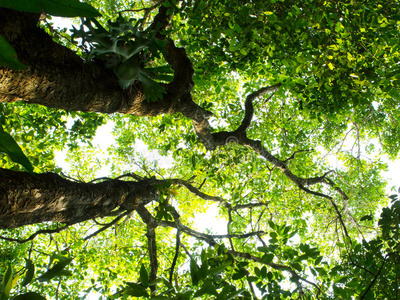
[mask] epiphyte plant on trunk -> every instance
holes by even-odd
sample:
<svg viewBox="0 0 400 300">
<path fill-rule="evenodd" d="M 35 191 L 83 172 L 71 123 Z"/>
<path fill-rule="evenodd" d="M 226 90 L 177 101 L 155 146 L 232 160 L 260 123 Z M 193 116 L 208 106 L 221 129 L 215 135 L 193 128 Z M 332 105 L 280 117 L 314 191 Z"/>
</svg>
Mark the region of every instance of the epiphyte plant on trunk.
<svg viewBox="0 0 400 300">
<path fill-rule="evenodd" d="M 154 64 L 155 59 L 161 60 L 161 55 L 165 55 L 164 49 L 167 41 L 157 38 L 158 29 L 149 28 L 145 30 L 140 30 L 142 21 L 134 19 L 127 20 L 120 15 L 114 22 L 110 20 L 107 23 L 108 30 L 101 25 L 96 19 L 92 18 L 82 19 L 82 23 L 80 29 L 74 28 L 72 37 L 76 40 L 80 38 L 83 45 L 88 47 L 86 55 L 86 59 L 89 63 L 91 60 L 102 61 L 106 67 L 112 69 L 119 80 L 122 87 L 126 89 L 137 80 L 141 82 L 146 96 L 146 101 L 157 101 L 166 91 L 160 82 L 170 82 L 174 77 L 170 75 L 172 71 L 168 65 L 151 67 L 145 65 Z"/>
</svg>

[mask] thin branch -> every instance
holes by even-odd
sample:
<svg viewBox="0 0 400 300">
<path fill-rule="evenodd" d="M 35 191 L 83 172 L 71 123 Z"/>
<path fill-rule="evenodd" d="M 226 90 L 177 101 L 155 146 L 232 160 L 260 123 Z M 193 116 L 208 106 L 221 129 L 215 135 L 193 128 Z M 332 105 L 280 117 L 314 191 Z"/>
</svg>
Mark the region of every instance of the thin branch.
<svg viewBox="0 0 400 300">
<path fill-rule="evenodd" d="M 115 178 L 104 177 L 96 178 L 90 181 L 89 183 L 93 183 L 97 181 L 106 181 L 117 180 L 128 177 L 132 178 L 138 181 L 141 180 L 145 179 L 144 178 L 134 173 L 128 173 L 119 176 Z"/>
<path fill-rule="evenodd" d="M 230 226 L 232 222 L 232 215 L 231 211 L 232 209 L 230 206 L 228 209 L 228 218 L 227 227 L 228 239 L 231 246 L 231 248 L 234 252 L 235 249 L 233 244 L 232 237 L 230 231 Z"/>
<path fill-rule="evenodd" d="M 262 243 L 263 247 L 267 247 L 267 245 L 263 239 L 262 238 L 260 234 L 257 235 L 257 236 L 260 242 Z"/>
<path fill-rule="evenodd" d="M 382 264 L 377 274 L 376 274 L 371 282 L 367 288 L 364 292 L 362 296 L 360 296 L 360 300 L 366 299 L 365 298 L 369 291 L 375 283 L 379 276 L 385 264 L 388 257 L 388 255 L 387 255 L 382 263 Z"/>
<path fill-rule="evenodd" d="M 157 222 L 153 216 L 143 207 L 145 206 L 140 206 L 142 212 L 145 211 L 144 217 L 141 218 L 146 222 L 152 222 L 156 223 L 160 226 L 167 227 L 171 227 L 176 229 L 181 232 L 188 234 L 188 235 L 204 241 L 211 246 L 217 245 L 215 238 L 219 236 L 217 236 L 201 233 L 191 229 L 180 222 L 179 218 L 175 218 L 173 213 L 174 222 L 166 221 L 160 220 L 162 221 Z M 317 290 L 321 291 L 319 287 L 314 283 L 309 281 L 302 277 L 295 271 L 291 267 L 271 262 L 266 264 L 260 257 L 254 256 L 248 253 L 245 253 L 232 250 L 228 250 L 228 253 L 232 254 L 234 257 L 238 257 L 254 261 L 260 263 L 265 264 L 276 270 L 285 271 L 289 272 L 293 277 L 297 278 L 302 281 L 314 286 Z M 253 234 L 257 236 L 257 233 Z"/>
<path fill-rule="evenodd" d="M 255 231 L 257 232 L 252 232 L 244 234 L 235 234 L 217 235 L 212 235 L 212 238 L 217 239 L 233 238 L 238 239 L 244 239 L 255 236 L 259 236 L 267 234 L 267 232 L 263 231 Z"/>
<path fill-rule="evenodd" d="M 88 240 L 93 237 L 104 231 L 109 228 L 113 225 L 120 221 L 120 220 L 131 212 L 132 211 L 127 211 L 117 217 L 112 221 L 106 224 L 101 228 L 95 232 L 91 234 L 84 238 L 84 241 Z"/>
<path fill-rule="evenodd" d="M 257 207 L 268 206 L 269 204 L 270 203 L 266 203 L 260 202 L 262 203 L 253 203 L 243 204 L 239 204 L 235 206 L 233 206 L 232 210 L 242 209 L 253 208 Z"/>
<path fill-rule="evenodd" d="M 59 292 L 62 280 L 62 278 L 60 275 L 58 282 L 58 284 L 56 290 L 55 297 L 56 295 L 55 299 L 58 300 L 59 298 Z"/>
<path fill-rule="evenodd" d="M 301 189 L 310 194 L 328 199 L 331 203 L 335 210 L 338 216 L 338 218 L 344 231 L 346 237 L 349 238 L 351 244 L 351 240 L 346 227 L 341 213 L 338 207 L 334 201 L 332 197 L 329 196 L 322 193 L 316 192 L 308 189 L 303 186 L 299 186 Z"/>
<path fill-rule="evenodd" d="M 309 149 L 305 150 L 299 150 L 294 152 L 290 157 L 283 161 L 286 163 L 291 160 L 294 159 L 296 154 L 304 152 L 309 152 L 315 150 L 313 149 Z"/>
<path fill-rule="evenodd" d="M 148 12 L 150 12 L 157 8 L 159 5 L 160 7 L 161 2 L 163 2 L 163 0 L 156 2 L 153 6 L 149 7 L 147 7 L 139 9 L 128 9 L 120 11 L 117 13 L 132 12 L 138 12 L 145 11 L 145 13 Z"/>
<path fill-rule="evenodd" d="M 274 156 L 262 146 L 261 141 L 249 139 L 246 134 L 246 130 L 250 124 L 254 112 L 253 101 L 255 98 L 265 93 L 272 91 L 276 91 L 280 86 L 279 84 L 274 86 L 263 88 L 247 96 L 245 106 L 245 116 L 240 126 L 235 131 L 229 132 L 223 131 L 212 134 L 212 138 L 213 146 L 209 149 L 214 149 L 218 146 L 223 146 L 233 140 L 241 145 L 251 149 L 262 157 L 267 161 L 273 164 L 275 168 L 280 169 L 284 175 L 300 188 L 308 193 L 321 197 L 326 198 L 333 202 L 332 197 L 318 192 L 312 191 L 304 187 L 317 184 L 324 184 L 329 186 L 334 190 L 341 195 L 344 201 L 348 200 L 346 193 L 341 189 L 331 180 L 326 177 L 331 172 L 329 171 L 322 176 L 310 178 L 301 178 L 292 173 L 286 162 L 289 160 L 283 161 Z M 343 220 L 339 211 L 337 208 L 336 204 L 332 203 L 339 214 L 339 217 L 343 226 L 344 225 Z M 346 227 L 343 227 L 347 237 L 348 236 Z"/>
<path fill-rule="evenodd" d="M 220 197 L 215 196 L 211 196 L 202 192 L 197 188 L 190 184 L 186 181 L 181 179 L 173 179 L 171 184 L 175 184 L 180 185 L 185 187 L 191 192 L 201 198 L 205 200 L 209 200 L 211 201 L 223 203 L 225 205 L 227 205 L 227 202 Z"/>
<path fill-rule="evenodd" d="M 198 188 L 198 190 L 202 190 L 201 189 L 205 183 L 207 179 L 207 177 L 205 177 L 203 181 Z"/>
<path fill-rule="evenodd" d="M 249 275 L 247 274 L 246 276 L 248 284 L 250 288 L 251 293 L 253 298 L 253 300 L 258 300 L 257 296 L 256 296 L 254 288 L 252 283 L 249 279 Z"/>
<path fill-rule="evenodd" d="M 175 253 L 172 264 L 171 265 L 169 277 L 169 282 L 172 284 L 173 275 L 176 264 L 179 254 L 180 240 L 180 232 L 181 231 L 177 230 L 176 238 L 176 242 Z"/>
<path fill-rule="evenodd" d="M 149 278 L 151 282 L 157 278 L 158 266 L 157 251 L 156 236 L 155 229 L 158 225 L 157 221 L 149 212 L 143 205 L 139 205 L 136 209 L 137 212 L 142 219 L 147 225 L 147 231 L 146 235 L 148 239 L 148 247 L 150 262 L 150 266 L 151 268 Z M 151 286 L 152 291 L 154 291 L 156 287 L 155 286 Z"/>
<path fill-rule="evenodd" d="M 0 236 L 0 239 L 6 240 L 7 241 L 16 242 L 20 244 L 22 244 L 32 240 L 38 235 L 41 234 L 47 234 L 58 233 L 68 228 L 70 225 L 63 226 L 65 227 L 54 229 L 44 229 L 36 231 L 36 232 L 27 238 L 25 239 L 19 239 L 4 237 L 5 236 Z"/>
<path fill-rule="evenodd" d="M 317 284 L 314 283 L 302 277 L 295 271 L 290 267 L 288 266 L 275 263 L 271 262 L 269 263 L 265 263 L 260 257 L 254 256 L 248 253 L 233 251 L 228 250 L 228 253 L 232 254 L 234 257 L 238 257 L 246 259 L 263 264 L 267 265 L 271 267 L 276 270 L 285 271 L 289 272 L 292 276 L 293 277 L 305 282 L 313 286 L 318 290 L 321 291 Z"/>
<path fill-rule="evenodd" d="M 187 249 L 185 245 L 181 242 L 180 241 L 180 245 L 184 250 L 185 252 L 191 260 L 195 261 L 191 254 L 190 253 Z"/>
</svg>

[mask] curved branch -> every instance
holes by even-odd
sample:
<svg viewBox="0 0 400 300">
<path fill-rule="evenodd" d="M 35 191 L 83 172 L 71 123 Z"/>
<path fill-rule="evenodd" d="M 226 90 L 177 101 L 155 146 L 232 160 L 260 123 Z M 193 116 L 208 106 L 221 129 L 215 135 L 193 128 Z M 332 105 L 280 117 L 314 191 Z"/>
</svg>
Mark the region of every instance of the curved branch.
<svg viewBox="0 0 400 300">
<path fill-rule="evenodd" d="M 169 281 L 172 285 L 173 275 L 174 271 L 179 254 L 179 250 L 181 242 L 180 241 L 180 232 L 181 231 L 177 230 L 176 238 L 176 242 L 175 253 L 172 264 L 171 265 L 169 276 Z"/>
<path fill-rule="evenodd" d="M 106 224 L 101 228 L 95 232 L 82 239 L 86 241 L 111 227 L 113 225 L 120 221 L 121 219 L 131 213 L 131 211 L 127 211 L 117 217 L 112 221 Z"/>
<path fill-rule="evenodd" d="M 227 202 L 220 197 L 216 196 L 211 196 L 202 192 L 197 188 L 192 185 L 186 181 L 182 179 L 172 179 L 172 184 L 176 184 L 182 186 L 183 186 L 189 190 L 191 192 L 197 196 L 205 200 L 207 200 L 221 203 L 225 205 L 225 206 L 229 205 Z"/>
<path fill-rule="evenodd" d="M 374 277 L 370 284 L 368 286 L 365 290 L 363 294 L 360 296 L 360 300 L 365 299 L 366 296 L 377 280 L 387 260 L 388 256 L 389 255 L 387 255 L 381 265 L 377 273 Z"/>
<path fill-rule="evenodd" d="M 233 234 L 219 235 L 212 235 L 213 238 L 216 239 L 232 238 L 241 239 L 246 239 L 250 237 L 257 236 L 257 237 L 263 235 L 267 234 L 267 232 L 263 231 L 255 231 L 257 232 L 252 232 L 244 234 L 237 234 L 231 233 Z"/>
<path fill-rule="evenodd" d="M 264 87 L 250 94 L 246 97 L 245 106 L 245 115 L 242 121 L 240 126 L 238 127 L 236 131 L 239 132 L 243 132 L 247 130 L 251 123 L 254 112 L 254 108 L 253 101 L 257 98 L 262 96 L 268 93 L 274 93 L 278 90 L 281 85 L 280 83 L 279 83 L 272 86 Z"/>
<path fill-rule="evenodd" d="M 0 236 L 0 239 L 6 240 L 7 241 L 16 242 L 20 244 L 22 244 L 32 240 L 38 235 L 41 234 L 47 234 L 58 233 L 68 228 L 71 225 L 67 225 L 65 226 L 60 228 L 54 229 L 45 229 L 39 230 L 34 233 L 27 238 L 25 239 L 19 239 L 11 238 L 3 236 Z"/>
</svg>

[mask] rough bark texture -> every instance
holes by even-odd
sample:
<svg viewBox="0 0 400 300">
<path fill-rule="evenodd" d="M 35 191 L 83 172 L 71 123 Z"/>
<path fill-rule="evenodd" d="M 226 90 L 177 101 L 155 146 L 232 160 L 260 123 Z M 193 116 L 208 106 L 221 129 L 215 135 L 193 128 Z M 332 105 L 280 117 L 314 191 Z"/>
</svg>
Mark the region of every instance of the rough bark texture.
<svg viewBox="0 0 400 300">
<path fill-rule="evenodd" d="M 147 102 L 140 81 L 124 90 L 120 86 L 118 80 L 112 71 L 96 63 L 85 64 L 83 60 L 69 49 L 54 42 L 50 36 L 37 26 L 39 15 L 30 13 L 24 13 L 0 8 L 0 33 L 15 49 L 21 62 L 28 66 L 27 70 L 17 71 L 4 67 L 0 67 L 0 102 L 24 101 L 30 103 L 34 103 L 66 110 L 111 113 L 117 112 L 139 116 L 154 116 L 160 114 L 170 114 L 180 112 L 192 119 L 202 119 L 210 114 L 192 101 L 190 94 L 193 87 L 193 67 L 183 48 L 177 48 L 171 40 L 166 47 L 166 60 L 174 71 L 174 80 L 166 86 L 166 93 L 163 98 L 155 102 Z M 155 22 L 167 27 L 168 19 L 165 7 L 161 7 Z"/>
<path fill-rule="evenodd" d="M 17 71 L 6 68 L 0 68 L 0 98 L 2 102 L 23 101 L 68 110 L 95 111 L 109 113 L 117 111 L 123 105 L 124 94 L 113 74 L 95 65 L 85 65 L 83 60 L 70 50 L 52 41 L 51 37 L 37 26 L 38 14 L 24 13 L 6 9 L 0 9 L 0 33 L 14 48 L 17 52 L 19 60 L 27 66 L 27 70 Z"/>
<path fill-rule="evenodd" d="M 24 172 L 17 172 L 0 168 L 0 229 L 13 228 L 25 225 L 50 221 L 72 224 L 98 217 L 105 216 L 115 209 L 132 210 L 141 204 L 145 204 L 157 199 L 158 195 L 157 191 L 152 184 L 154 180 L 150 179 L 136 182 L 112 180 L 95 184 L 73 182 L 62 178 L 58 175 L 53 173 L 37 174 L 33 176 Z"/>
</svg>

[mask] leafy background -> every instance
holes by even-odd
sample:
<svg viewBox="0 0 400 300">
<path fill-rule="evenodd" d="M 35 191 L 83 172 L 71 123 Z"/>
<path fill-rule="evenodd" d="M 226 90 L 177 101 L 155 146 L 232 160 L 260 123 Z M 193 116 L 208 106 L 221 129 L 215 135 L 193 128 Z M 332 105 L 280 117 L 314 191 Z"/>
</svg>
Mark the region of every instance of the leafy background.
<svg viewBox="0 0 400 300">
<path fill-rule="evenodd" d="M 335 198 L 346 215 L 346 226 L 354 242 L 342 237 L 335 211 L 330 203 L 300 191 L 284 175 L 253 152 L 232 142 L 210 153 L 198 142 L 190 121 L 182 117 L 167 115 L 149 118 L 61 111 L 22 103 L 0 104 L 1 118 L 0 150 L 9 155 L 0 157 L 2 168 L 33 171 L 25 160 L 28 156 L 35 172 L 56 172 L 83 181 L 93 180 L 106 172 L 109 178 L 132 172 L 144 177 L 190 179 L 208 195 L 218 195 L 235 207 L 257 202 L 264 205 L 232 212 L 223 204 L 217 207 L 223 227 L 229 222 L 231 232 L 239 234 L 257 230 L 265 232 L 265 245 L 255 238 L 226 240 L 213 249 L 204 241 L 182 234 L 181 241 L 190 255 L 181 250 L 171 281 L 169 271 L 175 253 L 176 231 L 170 228 L 157 228 L 160 273 L 153 299 L 251 299 L 251 285 L 263 299 L 292 298 L 349 299 L 355 295 L 361 299 L 384 299 L 398 294 L 398 261 L 399 203 L 396 193 L 387 198 L 387 184 L 382 172 L 388 168 L 382 157 L 397 159 L 399 154 L 398 31 L 398 3 L 394 1 L 337 2 L 329 1 L 303 1 L 298 4 L 288 1 L 255 1 L 242 5 L 228 1 L 199 1 L 182 1 L 179 11 L 175 13 L 169 35 L 186 49 L 195 66 L 194 101 L 215 113 L 210 122 L 214 131 L 235 130 L 243 118 L 243 105 L 246 95 L 268 84 L 281 83 L 281 88 L 272 99 L 259 99 L 255 104 L 255 114 L 248 136 L 259 140 L 279 158 L 285 160 L 296 154 L 289 162 L 292 172 L 302 177 L 315 177 L 334 169 L 330 176 L 349 196 L 348 202 Z M 138 216 L 134 215 L 93 238 L 83 239 L 102 226 L 93 222 L 86 222 L 52 235 L 40 235 L 32 242 L 17 244 L 1 239 L 1 270 L 4 275 L 1 299 L 15 296 L 75 299 L 95 294 L 100 298 L 127 297 L 150 297 L 149 264 L 145 226 Z M 168 201 L 179 212 L 182 223 L 196 230 L 196 216 L 214 206 L 180 187 L 172 186 L 160 201 Z M 132 3 L 121 1 L 87 1 L 102 13 L 96 24 L 98 29 L 123 24 L 117 13 L 132 9 Z M 75 43 L 67 30 L 54 30 L 49 19 L 43 26 L 54 38 L 87 57 L 95 54 Z M 99 126 L 110 123 L 115 142 L 106 149 L 100 149 L 92 141 Z M 23 239 L 41 229 L 56 229 L 58 225 L 41 224 L 7 231 L 8 239 Z M 319 284 L 301 291 L 296 284 L 300 279 L 286 271 L 272 268 L 271 263 L 289 266 L 304 278 Z M 23 68 L 5 42 L 0 40 L 3 55 L 0 63 L 15 68 Z M 172 213 L 156 202 L 148 208 L 156 217 L 168 219 Z M 231 247 L 259 257 L 259 263 L 238 258 L 227 250 Z M 55 152 L 66 149 L 69 169 L 56 165 Z M 137 62 L 127 72 L 127 83 L 140 79 Z M 150 151 L 172 157 L 172 165 L 165 165 L 157 154 L 149 159 L 142 153 Z M 88 5 L 74 15 L 93 17 L 100 14 Z M 37 6 L 39 2 L 31 1 L 32 11 L 39 12 L 44 8 L 51 15 L 65 14 L 64 8 L 60 12 Z M 119 57 L 112 67 L 126 63 L 138 52 L 128 57 Z M 135 12 L 125 11 L 125 20 L 140 16 Z M 164 94 L 161 87 L 149 100 L 156 100 Z M 1 148 L 12 144 L 10 134 L 21 148 Z M 160 72 L 160 81 L 169 82 L 168 72 Z M 73 12 L 76 1 L 52 1 L 51 3 L 71 3 Z M 154 3 L 143 3 L 134 8 L 151 7 Z M 156 67 L 165 63 L 154 55 Z M 146 146 L 146 151 L 137 149 L 142 140 Z M 0 6 L 15 5 L 8 2 L 0 1 Z M 209 228 L 208 234 L 216 234 L 215 228 Z M 100 224 L 108 223 L 113 218 L 105 218 Z M 157 12 L 149 10 L 148 20 Z M 176 3 L 164 2 L 173 9 Z M 316 187 L 315 191 L 324 192 L 323 187 Z M 111 51 L 114 58 L 120 51 Z"/>
</svg>

